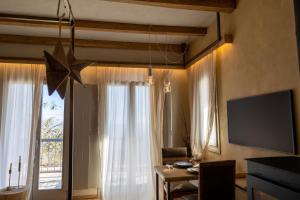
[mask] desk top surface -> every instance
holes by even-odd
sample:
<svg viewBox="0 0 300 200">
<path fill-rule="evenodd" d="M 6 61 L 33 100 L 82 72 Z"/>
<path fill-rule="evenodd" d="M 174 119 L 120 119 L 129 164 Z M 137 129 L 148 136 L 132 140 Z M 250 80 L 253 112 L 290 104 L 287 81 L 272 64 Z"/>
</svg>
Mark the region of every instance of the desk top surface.
<svg viewBox="0 0 300 200">
<path fill-rule="evenodd" d="M 170 169 L 164 166 L 156 166 L 155 169 L 156 174 L 164 181 L 169 182 L 177 181 L 190 180 L 197 180 L 198 178 L 198 174 L 194 174 L 190 173 L 185 169 L 181 169 L 177 168 Z"/>
</svg>

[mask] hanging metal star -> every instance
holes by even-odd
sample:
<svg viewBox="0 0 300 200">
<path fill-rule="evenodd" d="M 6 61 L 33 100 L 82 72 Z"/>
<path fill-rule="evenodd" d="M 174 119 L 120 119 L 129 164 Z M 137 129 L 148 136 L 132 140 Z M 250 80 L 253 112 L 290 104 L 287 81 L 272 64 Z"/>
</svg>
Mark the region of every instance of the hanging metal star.
<svg viewBox="0 0 300 200">
<path fill-rule="evenodd" d="M 46 63 L 46 74 L 49 96 L 56 90 L 62 99 L 65 97 L 66 89 L 68 82 L 69 77 L 75 80 L 81 84 L 83 84 L 81 80 L 80 71 L 86 67 L 91 63 L 87 62 L 82 62 L 77 60 L 74 56 L 73 52 L 71 47 L 66 57 L 62 44 L 59 39 L 56 45 L 54 50 L 53 55 L 49 54 L 46 50 L 44 52 Z"/>
<path fill-rule="evenodd" d="M 79 61 L 74 57 L 74 53 L 71 48 L 70 47 L 67 55 L 68 65 L 70 70 L 70 74 L 69 76 L 78 82 L 83 85 L 80 74 L 81 70 L 82 70 L 86 67 L 92 63 L 90 62 L 83 61 Z"/>
<path fill-rule="evenodd" d="M 52 55 L 46 51 L 44 51 L 44 53 L 46 64 L 46 75 L 48 90 L 49 96 L 53 94 L 54 91 L 58 89 L 58 92 L 61 98 L 65 98 L 64 97 L 68 75 L 70 74 L 70 72 L 66 58 L 65 54 L 64 49 L 60 40 L 59 39 L 57 43 L 56 43 L 54 51 Z"/>
</svg>

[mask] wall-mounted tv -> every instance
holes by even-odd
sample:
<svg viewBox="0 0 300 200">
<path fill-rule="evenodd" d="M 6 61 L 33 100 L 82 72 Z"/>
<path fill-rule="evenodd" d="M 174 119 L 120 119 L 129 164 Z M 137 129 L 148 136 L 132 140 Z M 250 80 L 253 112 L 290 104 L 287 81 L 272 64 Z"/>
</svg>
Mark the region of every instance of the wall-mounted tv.
<svg viewBox="0 0 300 200">
<path fill-rule="evenodd" d="M 279 92 L 244 98 L 227 101 L 228 129 L 229 143 L 248 146 L 258 147 L 296 154 L 296 135 L 294 119 L 293 95 L 291 90 L 285 91 Z"/>
</svg>

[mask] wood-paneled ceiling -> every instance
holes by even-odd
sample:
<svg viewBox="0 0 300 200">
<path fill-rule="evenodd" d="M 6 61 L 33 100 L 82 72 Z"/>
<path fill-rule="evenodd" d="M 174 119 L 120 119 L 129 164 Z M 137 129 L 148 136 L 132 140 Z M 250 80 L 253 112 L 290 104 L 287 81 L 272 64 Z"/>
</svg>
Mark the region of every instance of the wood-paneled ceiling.
<svg viewBox="0 0 300 200">
<path fill-rule="evenodd" d="M 137 0 L 70 0 L 76 21 L 77 30 L 76 35 L 77 40 L 76 45 L 82 47 L 101 48 L 145 50 L 149 49 L 149 42 L 152 50 L 163 50 L 181 53 L 185 47 L 183 44 L 187 44 L 197 37 L 201 37 L 205 35 L 207 31 L 207 27 L 216 19 L 215 11 L 230 12 L 235 8 L 235 0 Z M 58 0 L 10 0 L 8 1 L 0 1 L 0 43 L 11 43 L 40 45 L 53 45 L 58 34 L 58 25 L 56 17 L 57 6 Z M 62 36 L 66 42 L 69 35 L 68 24 L 64 24 L 62 34 Z"/>
</svg>

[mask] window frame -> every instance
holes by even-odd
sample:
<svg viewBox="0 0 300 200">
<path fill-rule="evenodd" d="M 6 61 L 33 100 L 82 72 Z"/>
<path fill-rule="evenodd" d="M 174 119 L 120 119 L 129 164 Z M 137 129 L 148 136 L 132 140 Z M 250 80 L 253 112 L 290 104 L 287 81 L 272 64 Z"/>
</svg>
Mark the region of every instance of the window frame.
<svg viewBox="0 0 300 200">
<path fill-rule="evenodd" d="M 44 87 L 48 87 L 45 80 L 42 87 L 41 104 L 40 108 L 38 124 L 37 128 L 36 141 L 38 145 L 36 145 L 36 151 L 35 156 L 37 156 L 36 161 L 36 168 L 33 173 L 37 174 L 36 175 L 36 180 L 34 180 L 35 184 L 34 183 L 36 192 L 56 192 L 54 191 L 60 192 L 64 192 L 66 183 L 65 182 L 65 174 L 66 176 L 65 169 L 65 163 L 66 151 L 67 139 L 66 132 L 66 128 L 65 126 L 67 125 L 66 120 L 66 110 L 69 102 L 68 102 L 67 98 L 62 99 L 63 101 L 63 137 L 62 154 L 62 158 L 61 187 L 59 188 L 48 188 L 46 189 L 40 188 L 40 161 L 42 142 L 41 133 L 42 135 L 42 123 L 43 105 L 43 101 Z"/>
</svg>

